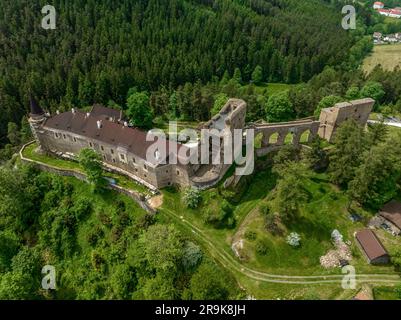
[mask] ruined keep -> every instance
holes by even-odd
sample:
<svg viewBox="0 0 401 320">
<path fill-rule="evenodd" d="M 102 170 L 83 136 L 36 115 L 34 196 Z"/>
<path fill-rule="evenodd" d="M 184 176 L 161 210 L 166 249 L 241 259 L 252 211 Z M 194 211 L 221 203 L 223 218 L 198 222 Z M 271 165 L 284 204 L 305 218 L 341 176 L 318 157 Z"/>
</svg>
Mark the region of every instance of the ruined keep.
<svg viewBox="0 0 401 320">
<path fill-rule="evenodd" d="M 355 100 L 347 102 L 338 103 L 332 107 L 323 109 L 321 112 L 319 122 L 320 122 L 319 135 L 322 138 L 330 142 L 332 142 L 334 138 L 336 129 L 345 121 L 350 119 L 354 119 L 358 123 L 363 126 L 365 126 L 376 101 L 370 98 L 366 98 L 364 99 Z"/>
</svg>

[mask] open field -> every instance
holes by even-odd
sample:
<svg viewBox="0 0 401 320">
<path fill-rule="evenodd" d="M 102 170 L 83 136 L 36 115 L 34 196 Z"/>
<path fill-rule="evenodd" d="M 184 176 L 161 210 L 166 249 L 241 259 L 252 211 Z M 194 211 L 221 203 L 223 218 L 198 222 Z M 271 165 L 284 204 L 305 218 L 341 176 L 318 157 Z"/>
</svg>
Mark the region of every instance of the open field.
<svg viewBox="0 0 401 320">
<path fill-rule="evenodd" d="M 362 68 L 366 73 L 370 73 L 376 66 L 380 64 L 385 70 L 394 70 L 397 66 L 401 66 L 401 44 L 395 44 L 393 45 L 377 45 L 375 46 L 372 54 L 365 59 Z"/>
<path fill-rule="evenodd" d="M 263 83 L 259 85 L 255 85 L 255 92 L 258 94 L 262 94 L 266 93 L 270 95 L 284 91 L 289 89 L 294 85 L 282 83 Z M 246 85 L 241 88 L 242 90 L 246 90 L 249 86 L 250 85 Z"/>
</svg>

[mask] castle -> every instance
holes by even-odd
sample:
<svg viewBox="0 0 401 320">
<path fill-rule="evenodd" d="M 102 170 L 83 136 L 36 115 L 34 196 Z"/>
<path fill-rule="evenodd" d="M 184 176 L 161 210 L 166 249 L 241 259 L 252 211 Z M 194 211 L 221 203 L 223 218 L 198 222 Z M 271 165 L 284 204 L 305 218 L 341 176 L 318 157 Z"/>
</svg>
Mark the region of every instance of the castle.
<svg viewBox="0 0 401 320">
<path fill-rule="evenodd" d="M 125 175 L 153 190 L 159 189 L 170 185 L 193 186 L 200 188 L 210 187 L 220 181 L 231 165 L 211 161 L 207 165 L 200 162 L 193 164 L 186 159 L 174 162 L 166 161 L 170 158 L 188 158 L 192 148 L 200 149 L 202 143 L 210 144 L 210 159 L 216 157 L 216 151 L 223 160 L 225 150 L 221 145 L 217 148 L 213 148 L 213 144 L 222 140 L 227 135 L 233 136 L 234 130 L 250 128 L 263 135 L 261 148 L 254 151 L 259 156 L 263 155 L 280 148 L 285 142 L 287 134 L 293 135 L 293 143 L 298 146 L 302 133 L 309 131 L 309 142 L 318 134 L 322 138 L 331 142 L 339 125 L 348 119 L 352 118 L 362 125 L 366 125 L 367 120 L 375 102 L 371 99 L 364 99 L 337 104 L 331 108 L 323 109 L 319 121 L 310 118 L 286 123 L 262 124 L 250 124 L 247 128 L 245 123 L 246 111 L 246 102 L 238 99 L 230 99 L 220 112 L 201 127 L 213 131 L 207 142 L 199 140 L 183 143 L 169 140 L 165 142 L 168 146 L 166 154 L 156 154 L 153 160 L 147 157 L 147 153 L 153 142 L 147 140 L 147 132 L 131 127 L 125 119 L 122 111 L 106 108 L 100 105 L 94 105 L 89 113 L 74 109 L 70 111 L 51 115 L 45 113 L 35 100 L 31 99 L 31 109 L 29 121 L 33 134 L 42 152 L 74 160 L 81 150 L 85 148 L 92 148 L 100 154 L 105 168 Z M 274 133 L 278 133 L 278 139 L 272 143 L 269 139 Z"/>
</svg>

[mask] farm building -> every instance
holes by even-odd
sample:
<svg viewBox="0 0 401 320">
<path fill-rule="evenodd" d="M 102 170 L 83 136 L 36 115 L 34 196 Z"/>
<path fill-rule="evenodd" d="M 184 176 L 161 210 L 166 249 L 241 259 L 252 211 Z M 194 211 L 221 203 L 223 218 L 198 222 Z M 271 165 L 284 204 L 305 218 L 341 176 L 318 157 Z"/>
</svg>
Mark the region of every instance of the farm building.
<svg viewBox="0 0 401 320">
<path fill-rule="evenodd" d="M 376 235 L 372 230 L 368 229 L 363 230 L 359 231 L 355 234 L 356 242 L 360 248 L 366 258 L 370 264 L 385 264 L 389 263 L 390 258 L 388 253 Z"/>
<path fill-rule="evenodd" d="M 401 233 L 401 202 L 393 200 L 385 205 L 378 214 L 384 219 L 391 229 L 395 234 L 400 235 Z"/>
</svg>

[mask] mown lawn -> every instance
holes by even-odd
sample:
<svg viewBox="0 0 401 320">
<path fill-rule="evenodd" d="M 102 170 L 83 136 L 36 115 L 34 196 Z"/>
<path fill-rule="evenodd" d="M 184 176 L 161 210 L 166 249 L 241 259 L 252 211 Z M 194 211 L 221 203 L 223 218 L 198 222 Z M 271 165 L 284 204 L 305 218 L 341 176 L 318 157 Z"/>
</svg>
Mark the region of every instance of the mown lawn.
<svg viewBox="0 0 401 320">
<path fill-rule="evenodd" d="M 362 68 L 366 73 L 370 73 L 376 66 L 380 64 L 384 70 L 388 70 L 390 71 L 394 70 L 397 66 L 401 66 L 401 44 L 393 44 L 389 45 L 375 45 L 372 54 L 365 58 Z"/>
<path fill-rule="evenodd" d="M 38 147 L 36 143 L 33 143 L 25 148 L 23 152 L 23 156 L 29 159 L 62 169 L 68 170 L 72 170 L 84 173 L 79 163 L 69 160 L 61 159 L 44 154 L 36 152 L 37 147 Z M 145 194 L 149 194 L 150 192 L 146 187 L 125 176 L 118 174 L 109 172 L 105 172 L 104 176 L 115 180 L 117 185 L 126 188 Z"/>
<path fill-rule="evenodd" d="M 395 287 L 389 287 L 379 286 L 381 287 L 377 287 L 373 288 L 373 293 L 375 301 L 376 300 L 400 300 L 401 298 L 397 293 Z"/>
</svg>

